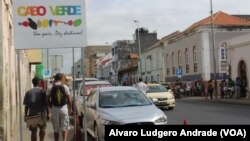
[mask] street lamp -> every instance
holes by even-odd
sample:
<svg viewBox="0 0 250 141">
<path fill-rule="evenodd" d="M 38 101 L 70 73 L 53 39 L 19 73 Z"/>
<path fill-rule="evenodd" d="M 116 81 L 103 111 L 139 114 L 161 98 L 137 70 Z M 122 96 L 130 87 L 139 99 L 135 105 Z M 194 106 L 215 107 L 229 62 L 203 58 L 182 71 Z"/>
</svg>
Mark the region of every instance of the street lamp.
<svg viewBox="0 0 250 141">
<path fill-rule="evenodd" d="M 139 26 L 139 21 L 138 20 L 134 20 L 135 23 L 137 23 L 137 32 L 138 36 L 137 34 L 138 38 L 138 42 L 139 52 L 139 67 L 140 65 L 139 71 L 140 69 L 139 73 L 139 77 L 142 77 L 142 69 L 141 56 L 141 52 L 140 39 Z"/>
<path fill-rule="evenodd" d="M 214 35 L 215 37 L 214 32 L 214 24 L 213 11 L 213 7 L 212 0 L 210 0 L 211 15 L 211 20 L 212 34 L 212 41 L 213 55 L 213 61 L 214 67 L 213 65 L 214 69 L 214 74 L 213 78 L 214 76 L 215 87 L 216 99 L 217 97 L 217 88 L 216 73 L 216 64 L 215 49 L 215 39 Z"/>
</svg>

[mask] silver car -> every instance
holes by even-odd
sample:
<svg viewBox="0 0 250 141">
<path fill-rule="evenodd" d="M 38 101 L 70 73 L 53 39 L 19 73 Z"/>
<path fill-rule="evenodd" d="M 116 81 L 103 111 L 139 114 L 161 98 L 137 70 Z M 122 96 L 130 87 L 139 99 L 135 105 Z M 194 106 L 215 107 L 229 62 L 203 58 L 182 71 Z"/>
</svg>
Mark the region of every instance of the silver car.
<svg viewBox="0 0 250 141">
<path fill-rule="evenodd" d="M 82 109 L 83 103 L 83 97 L 85 97 L 91 93 L 91 91 L 98 87 L 98 88 L 103 87 L 110 87 L 112 86 L 109 82 L 105 81 L 86 81 L 85 84 L 84 88 L 82 87 L 83 83 L 80 83 L 77 90 L 77 93 L 75 101 L 76 101 L 76 112 L 79 118 L 82 119 L 83 117 L 83 107 Z M 80 125 L 82 128 L 82 122 L 80 119 Z M 83 96 L 84 95 L 86 96 Z"/>
<path fill-rule="evenodd" d="M 119 86 L 115 87 L 108 87 L 98 88 L 86 98 L 86 110 L 87 130 L 90 134 L 98 140 L 104 141 L 105 125 L 125 125 L 129 124 L 142 125 L 163 125 L 167 124 L 167 118 L 165 114 L 152 103 L 152 101 L 147 98 L 142 92 L 133 87 Z"/>
</svg>

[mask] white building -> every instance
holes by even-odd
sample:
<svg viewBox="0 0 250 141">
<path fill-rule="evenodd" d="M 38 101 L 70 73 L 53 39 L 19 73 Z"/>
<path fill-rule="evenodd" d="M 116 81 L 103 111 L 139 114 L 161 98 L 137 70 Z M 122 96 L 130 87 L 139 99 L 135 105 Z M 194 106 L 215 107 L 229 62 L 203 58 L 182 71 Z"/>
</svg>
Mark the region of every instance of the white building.
<svg viewBox="0 0 250 141">
<path fill-rule="evenodd" d="M 225 47 L 227 54 L 227 61 L 228 67 L 227 71 L 228 71 L 230 76 L 234 81 L 236 77 L 239 77 L 241 81 L 242 80 L 246 80 L 247 82 L 247 95 L 249 98 L 249 90 L 250 86 L 249 82 L 250 74 L 250 67 L 249 69 L 250 63 L 250 54 L 249 56 L 250 48 L 250 34 L 247 34 L 240 36 L 226 40 L 222 42 L 225 46 Z"/>
<path fill-rule="evenodd" d="M 184 31 L 171 37 L 166 40 L 162 41 L 164 44 L 164 49 L 165 59 L 164 57 L 165 65 L 165 81 L 174 81 L 178 80 L 176 72 L 177 68 L 182 70 L 182 74 L 181 81 L 202 79 L 206 81 L 212 78 L 220 79 L 228 77 L 226 71 L 226 59 L 222 56 L 224 50 L 222 49 L 223 45 L 222 41 L 226 39 L 231 38 L 248 33 L 250 33 L 250 22 L 244 19 L 221 12 L 214 13 L 214 33 L 215 41 L 214 52 L 213 49 L 213 44 L 211 28 L 211 17 L 206 18 L 192 25 Z M 215 67 L 215 72 L 213 71 Z"/>
<path fill-rule="evenodd" d="M 114 72 L 112 66 L 112 54 L 111 52 L 102 57 L 98 59 L 97 58 L 96 64 L 97 62 L 97 75 L 96 73 L 97 78 L 104 80 L 107 80 L 111 82 L 111 77 Z"/>
</svg>

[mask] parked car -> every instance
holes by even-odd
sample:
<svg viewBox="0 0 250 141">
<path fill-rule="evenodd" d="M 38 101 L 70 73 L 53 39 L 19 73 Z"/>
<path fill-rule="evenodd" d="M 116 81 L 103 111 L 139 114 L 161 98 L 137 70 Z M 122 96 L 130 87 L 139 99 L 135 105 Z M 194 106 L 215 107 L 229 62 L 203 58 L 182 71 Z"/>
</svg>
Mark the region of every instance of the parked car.
<svg viewBox="0 0 250 141">
<path fill-rule="evenodd" d="M 163 86 L 159 84 L 147 84 L 148 88 L 147 93 L 146 95 L 151 99 L 157 99 L 156 105 L 161 108 L 166 108 L 164 107 L 171 109 L 173 109 L 175 106 L 175 98 L 173 93 L 171 89 L 169 90 L 168 90 Z"/>
<path fill-rule="evenodd" d="M 87 97 L 86 105 L 86 109 L 87 131 L 94 137 L 98 140 L 104 141 L 105 125 L 163 125 L 167 124 L 167 117 L 164 112 L 155 106 L 152 101 L 145 96 L 142 92 L 133 87 L 125 86 L 116 86 L 112 87 L 108 87 L 98 88 L 92 93 Z"/>
<path fill-rule="evenodd" d="M 69 87 L 72 92 L 74 90 L 75 94 L 76 93 L 79 86 L 83 79 L 81 78 L 75 78 L 74 82 L 72 79 L 72 82 L 71 82 Z M 99 79 L 95 78 L 85 78 L 85 82 L 94 81 L 99 81 Z M 74 83 L 74 87 L 73 89 L 73 85 Z"/>
<path fill-rule="evenodd" d="M 83 98 L 85 98 L 86 100 L 86 98 L 94 89 L 102 87 L 111 87 L 112 85 L 107 81 L 86 81 L 85 84 L 84 88 L 82 87 L 83 85 L 83 83 L 80 83 L 77 90 L 77 93 L 75 101 L 76 103 L 76 112 L 80 120 L 81 119 L 83 118 L 84 109 L 83 111 Z M 81 121 L 80 124 L 82 127 L 82 120 L 79 121 Z"/>
</svg>

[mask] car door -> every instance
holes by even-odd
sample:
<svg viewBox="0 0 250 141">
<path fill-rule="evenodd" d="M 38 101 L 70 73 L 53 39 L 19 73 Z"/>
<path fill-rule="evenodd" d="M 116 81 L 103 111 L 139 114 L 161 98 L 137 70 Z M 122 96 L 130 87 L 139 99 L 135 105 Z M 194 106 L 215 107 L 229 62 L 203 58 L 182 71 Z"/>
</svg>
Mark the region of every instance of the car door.
<svg viewBox="0 0 250 141">
<path fill-rule="evenodd" d="M 89 96 L 87 97 L 86 102 L 86 116 L 88 129 L 92 130 L 93 132 L 94 130 L 95 115 L 96 113 L 96 99 L 97 101 L 96 94 L 96 90 L 92 90 Z"/>
<path fill-rule="evenodd" d="M 83 109 L 82 111 L 83 107 L 82 109 L 83 105 L 83 96 L 81 95 L 82 91 L 82 83 L 81 83 L 78 88 L 77 91 L 76 95 L 77 93 L 76 100 L 76 107 L 78 116 L 82 116 L 80 115 L 83 114 Z"/>
</svg>

